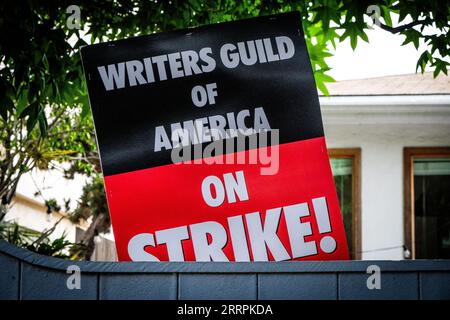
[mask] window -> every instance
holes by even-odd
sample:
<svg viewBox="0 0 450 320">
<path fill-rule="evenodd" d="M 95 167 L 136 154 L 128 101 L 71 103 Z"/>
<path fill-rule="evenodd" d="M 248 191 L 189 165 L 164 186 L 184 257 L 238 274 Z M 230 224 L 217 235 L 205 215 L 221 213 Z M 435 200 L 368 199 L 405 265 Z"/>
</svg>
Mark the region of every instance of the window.
<svg viewBox="0 0 450 320">
<path fill-rule="evenodd" d="M 450 148 L 405 148 L 404 156 L 405 166 L 405 244 L 410 251 L 412 259 L 450 259 Z"/>
<path fill-rule="evenodd" d="M 329 152 L 331 166 L 334 180 L 338 195 L 341 212 L 343 218 L 351 259 L 361 259 L 361 253 L 360 198 L 360 149 L 330 149 Z"/>
</svg>

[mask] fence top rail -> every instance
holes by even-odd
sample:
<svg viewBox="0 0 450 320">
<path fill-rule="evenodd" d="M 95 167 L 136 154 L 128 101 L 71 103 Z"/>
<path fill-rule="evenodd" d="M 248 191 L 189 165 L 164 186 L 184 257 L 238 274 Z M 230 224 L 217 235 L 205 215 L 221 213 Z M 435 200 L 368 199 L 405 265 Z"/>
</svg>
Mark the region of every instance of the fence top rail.
<svg viewBox="0 0 450 320">
<path fill-rule="evenodd" d="M 97 273 L 327 273 L 366 272 L 368 266 L 373 265 L 379 266 L 383 272 L 391 272 L 450 271 L 450 260 L 425 260 L 381 261 L 377 260 L 355 261 L 307 261 L 285 262 L 96 262 L 74 261 L 44 256 L 10 244 L 4 240 L 0 240 L 0 253 L 12 257 L 29 264 L 41 267 L 65 271 L 71 265 L 78 265 L 82 272 Z"/>
</svg>

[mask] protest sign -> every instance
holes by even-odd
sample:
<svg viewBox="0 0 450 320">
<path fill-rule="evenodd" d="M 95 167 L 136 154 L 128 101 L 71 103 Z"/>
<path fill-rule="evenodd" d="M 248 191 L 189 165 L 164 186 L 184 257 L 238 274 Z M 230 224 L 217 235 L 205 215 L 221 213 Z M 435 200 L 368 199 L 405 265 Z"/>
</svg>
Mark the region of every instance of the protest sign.
<svg viewBox="0 0 450 320">
<path fill-rule="evenodd" d="M 348 249 L 327 152 L 317 93 L 298 13 L 288 13 L 146 36 L 87 46 L 82 49 L 83 62 L 96 131 L 107 195 L 119 259 L 125 261 L 250 261 L 329 260 L 348 259 Z"/>
</svg>

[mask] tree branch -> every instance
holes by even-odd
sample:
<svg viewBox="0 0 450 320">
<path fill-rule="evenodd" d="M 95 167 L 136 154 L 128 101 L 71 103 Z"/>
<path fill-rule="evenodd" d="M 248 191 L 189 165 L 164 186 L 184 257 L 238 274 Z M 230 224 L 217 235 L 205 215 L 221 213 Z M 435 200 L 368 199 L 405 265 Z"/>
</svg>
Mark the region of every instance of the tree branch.
<svg viewBox="0 0 450 320">
<path fill-rule="evenodd" d="M 391 27 L 381 23 L 379 25 L 380 28 L 393 34 L 396 34 L 413 27 L 419 25 L 428 25 L 435 21 L 434 20 L 428 17 L 427 18 L 423 20 L 419 20 L 412 22 L 411 23 L 396 27 Z"/>
</svg>

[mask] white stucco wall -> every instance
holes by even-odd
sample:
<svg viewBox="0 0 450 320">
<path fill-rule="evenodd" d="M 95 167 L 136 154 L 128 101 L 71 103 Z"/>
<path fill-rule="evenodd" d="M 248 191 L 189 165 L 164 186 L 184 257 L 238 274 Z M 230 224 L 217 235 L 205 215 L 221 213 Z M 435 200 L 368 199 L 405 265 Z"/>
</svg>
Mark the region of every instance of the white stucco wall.
<svg viewBox="0 0 450 320">
<path fill-rule="evenodd" d="M 74 242 L 76 237 L 76 225 L 69 221 L 64 212 L 64 203 L 65 199 L 70 199 L 70 210 L 74 210 L 81 195 L 83 186 L 87 179 L 80 175 L 76 175 L 74 179 L 69 180 L 65 179 L 61 171 L 57 170 L 44 171 L 34 170 L 33 171 L 23 175 L 20 180 L 17 189 L 17 195 L 14 199 L 5 217 L 6 221 L 16 221 L 20 225 L 39 232 L 52 228 L 55 223 L 63 216 L 65 217 L 57 226 L 54 232 L 50 235 L 50 239 L 55 239 L 65 234 L 67 240 Z M 62 208 L 61 213 L 55 212 L 48 216 L 46 212 L 45 200 L 54 198 Z M 83 228 L 87 227 L 85 223 L 77 226 Z"/>
<path fill-rule="evenodd" d="M 62 216 L 60 213 L 52 213 L 49 218 L 46 212 L 46 208 L 43 204 L 18 194 L 15 198 L 10 209 L 6 215 L 5 220 L 10 221 L 15 221 L 20 225 L 35 231 L 41 232 L 52 227 Z M 65 234 L 67 240 L 74 242 L 76 234 L 76 227 L 68 218 L 64 218 L 57 226 L 54 232 L 50 235 L 50 239 L 55 239 Z"/>
<path fill-rule="evenodd" d="M 43 203 L 47 200 L 52 198 L 56 200 L 60 206 L 63 206 L 66 199 L 70 199 L 70 210 L 74 210 L 77 205 L 77 201 L 80 197 L 82 193 L 82 188 L 89 179 L 82 175 L 76 174 L 73 179 L 66 179 L 63 174 L 61 169 L 58 170 L 55 169 L 47 171 L 33 170 L 33 171 L 22 176 L 19 182 L 17 190 L 18 193 L 23 195 L 38 202 Z M 59 167 L 63 167 L 64 165 L 59 165 Z"/>
<path fill-rule="evenodd" d="M 82 188 L 89 179 L 81 175 L 76 175 L 74 179 L 65 179 L 61 171 L 56 170 L 44 171 L 35 170 L 22 176 L 17 189 L 17 195 L 14 199 L 5 217 L 5 221 L 17 221 L 20 225 L 30 229 L 41 232 L 50 228 L 63 216 L 65 217 L 57 226 L 54 233 L 50 236 L 51 240 L 66 234 L 66 239 L 73 242 L 76 240 L 76 226 L 86 230 L 90 222 L 82 221 L 79 224 L 74 224 L 67 218 L 68 214 L 65 212 L 64 203 L 66 199 L 70 199 L 70 211 L 74 210 L 82 193 Z M 49 217 L 46 212 L 45 200 L 54 198 L 61 207 L 61 212 L 53 212 Z M 106 234 L 102 234 L 102 237 L 112 240 L 114 239 L 112 232 Z"/>
<path fill-rule="evenodd" d="M 362 258 L 366 260 L 379 259 L 395 260 L 403 259 L 403 251 L 402 246 L 404 241 L 403 210 L 403 147 L 432 146 L 450 146 L 450 96 L 412 96 L 397 97 L 331 97 L 321 98 L 321 105 L 328 148 L 346 148 L 357 147 L 361 148 L 361 211 L 362 233 Z"/>
</svg>

